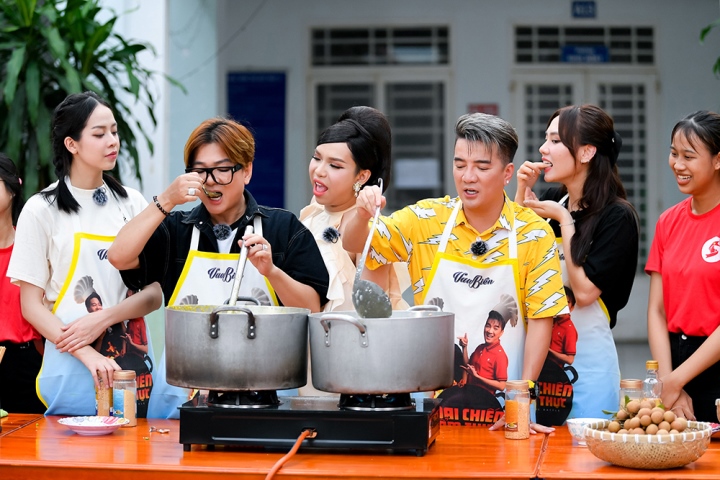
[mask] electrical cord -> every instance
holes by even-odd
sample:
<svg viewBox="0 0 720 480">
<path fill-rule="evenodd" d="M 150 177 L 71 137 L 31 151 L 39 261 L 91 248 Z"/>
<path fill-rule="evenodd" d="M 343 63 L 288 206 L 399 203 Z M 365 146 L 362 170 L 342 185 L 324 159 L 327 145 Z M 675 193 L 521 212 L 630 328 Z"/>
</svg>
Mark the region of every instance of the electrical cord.
<svg viewBox="0 0 720 480">
<path fill-rule="evenodd" d="M 281 469 L 283 465 L 295 455 L 305 438 L 309 437 L 313 438 L 316 434 L 315 430 L 309 429 L 304 429 L 289 452 L 275 463 L 265 478 L 265 480 L 269 480 L 273 479 L 276 473 Z"/>
</svg>

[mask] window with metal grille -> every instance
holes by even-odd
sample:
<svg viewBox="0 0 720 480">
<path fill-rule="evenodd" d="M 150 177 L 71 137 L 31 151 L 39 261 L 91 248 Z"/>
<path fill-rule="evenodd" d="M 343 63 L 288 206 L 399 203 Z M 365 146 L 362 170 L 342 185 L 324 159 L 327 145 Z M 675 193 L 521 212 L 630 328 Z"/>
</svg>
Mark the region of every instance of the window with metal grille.
<svg viewBox="0 0 720 480">
<path fill-rule="evenodd" d="M 440 26 L 428 27 L 380 28 L 320 28 L 312 30 L 311 39 L 312 65 L 317 66 L 355 66 L 378 65 L 445 65 L 449 63 L 449 47 L 448 28 Z"/>
<path fill-rule="evenodd" d="M 607 63 L 624 64 L 649 65 L 654 64 L 654 31 L 652 27 L 605 27 L 601 26 L 587 27 L 529 26 L 516 26 L 515 31 L 515 60 L 517 64 L 563 63 L 563 49 L 569 47 L 598 47 L 607 53 Z"/>
</svg>

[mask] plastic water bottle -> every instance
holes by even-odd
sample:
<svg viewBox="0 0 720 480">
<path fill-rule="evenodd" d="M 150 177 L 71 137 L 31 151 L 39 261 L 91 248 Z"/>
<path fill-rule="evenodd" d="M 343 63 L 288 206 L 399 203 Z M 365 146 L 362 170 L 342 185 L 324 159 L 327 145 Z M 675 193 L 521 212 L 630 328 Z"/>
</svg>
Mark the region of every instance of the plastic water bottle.
<svg viewBox="0 0 720 480">
<path fill-rule="evenodd" d="M 643 396 L 648 400 L 652 401 L 657 404 L 661 400 L 662 388 L 662 381 L 658 379 L 657 370 L 658 372 L 658 362 L 654 360 L 648 360 L 646 363 L 646 377 L 643 382 Z"/>
</svg>

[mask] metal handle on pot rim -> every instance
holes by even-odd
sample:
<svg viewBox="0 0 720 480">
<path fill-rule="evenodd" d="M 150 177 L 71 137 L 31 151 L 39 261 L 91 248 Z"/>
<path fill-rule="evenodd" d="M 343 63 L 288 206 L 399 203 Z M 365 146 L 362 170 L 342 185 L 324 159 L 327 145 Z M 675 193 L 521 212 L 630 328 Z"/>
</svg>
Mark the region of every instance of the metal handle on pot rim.
<svg viewBox="0 0 720 480">
<path fill-rule="evenodd" d="M 439 306 L 435 305 L 431 305 L 427 304 L 429 305 L 416 305 L 411 307 L 406 311 L 423 311 L 440 312 L 441 310 Z"/>
<path fill-rule="evenodd" d="M 210 337 L 214 339 L 218 338 L 219 334 L 219 313 L 224 312 L 235 312 L 239 311 L 245 313 L 248 317 L 248 329 L 247 338 L 253 340 L 256 336 L 256 325 L 254 315 L 249 309 L 243 307 L 227 305 L 229 306 L 218 306 L 212 311 L 209 318 L 210 326 Z"/>
<path fill-rule="evenodd" d="M 357 327 L 360 332 L 361 338 L 361 346 L 365 348 L 369 346 L 369 342 L 367 330 L 367 327 L 355 318 L 349 315 L 339 314 L 330 314 L 325 316 L 319 321 L 325 332 L 325 346 L 330 347 L 330 341 L 329 334 L 332 320 L 350 323 Z"/>
</svg>

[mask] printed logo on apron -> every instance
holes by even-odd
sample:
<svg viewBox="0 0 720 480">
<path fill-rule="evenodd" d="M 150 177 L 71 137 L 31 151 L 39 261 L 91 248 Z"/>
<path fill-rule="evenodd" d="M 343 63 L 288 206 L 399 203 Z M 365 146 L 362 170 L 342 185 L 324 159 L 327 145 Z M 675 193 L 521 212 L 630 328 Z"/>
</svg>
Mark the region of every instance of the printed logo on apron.
<svg viewBox="0 0 720 480">
<path fill-rule="evenodd" d="M 428 281 L 429 285 L 424 298 L 425 304 L 444 304 L 447 310 L 455 313 L 455 331 L 458 342 L 455 346 L 456 353 L 455 384 L 439 393 L 438 397 L 444 399 L 440 407 L 442 425 L 490 426 L 500 419 L 503 413 L 505 382 L 510 379 L 519 379 L 521 374 L 526 333 L 526 325 L 519 302 L 519 271 L 517 257 L 517 239 L 515 227 L 515 218 L 511 218 L 510 231 L 498 230 L 496 234 L 504 236 L 508 243 L 508 258 L 491 264 L 484 264 L 481 259 L 469 259 L 446 254 L 445 250 L 461 206 L 459 198 L 444 230 Z"/>
<path fill-rule="evenodd" d="M 221 305 L 229 300 L 234 282 L 239 254 L 227 254 L 197 251 L 200 231 L 193 227 L 190 249 L 185 265 L 168 305 Z M 150 403 L 149 416 L 160 418 L 178 418 L 179 414 L 177 408 L 188 400 L 194 392 L 190 389 L 168 385 L 165 376 L 165 351 L 161 357 L 159 371 L 155 383 L 155 391 Z M 277 297 L 268 280 L 248 261 L 245 266 L 241 285 L 238 296 L 256 298 L 264 305 L 278 306 Z M 254 231 L 262 237 L 262 225 L 260 216 L 256 216 L 253 221 Z M 246 303 L 241 301 L 237 304 Z"/>
<path fill-rule="evenodd" d="M 538 395 L 536 413 L 536 419 L 539 424 L 551 426 L 562 425 L 567 418 L 589 417 L 593 418 L 604 417 L 602 410 L 613 411 L 617 410 L 619 402 L 618 394 L 620 378 L 616 349 L 609 325 L 609 313 L 599 297 L 594 303 L 583 307 L 575 306 L 567 319 L 562 314 L 553 319 L 553 338 L 548 356 L 537 381 L 537 389 Z M 565 288 L 572 293 L 566 267 L 566 260 L 561 238 L 557 238 L 557 243 Z M 564 204 L 567 195 L 557 203 Z"/>
</svg>

